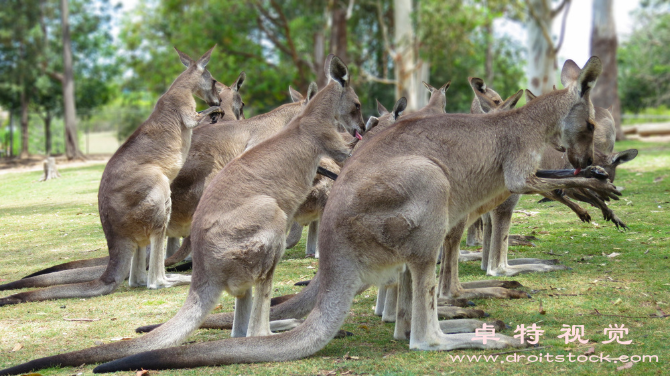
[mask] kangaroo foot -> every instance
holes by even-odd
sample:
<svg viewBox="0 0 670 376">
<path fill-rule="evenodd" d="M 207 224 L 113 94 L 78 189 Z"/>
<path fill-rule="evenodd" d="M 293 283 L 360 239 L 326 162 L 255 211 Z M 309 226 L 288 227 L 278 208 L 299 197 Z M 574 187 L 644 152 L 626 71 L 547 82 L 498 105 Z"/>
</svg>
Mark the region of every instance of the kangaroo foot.
<svg viewBox="0 0 670 376">
<path fill-rule="evenodd" d="M 26 302 L 22 299 L 11 297 L 7 297 L 5 298 L 0 298 L 0 307 L 7 305 L 12 305 Z"/>
<path fill-rule="evenodd" d="M 279 332 L 291 330 L 295 328 L 301 324 L 305 320 L 295 319 L 286 319 L 280 320 L 270 321 L 270 330 L 273 332 Z"/>
<path fill-rule="evenodd" d="M 459 349 L 502 349 L 512 347 L 519 348 L 529 346 L 521 343 L 519 339 L 495 333 L 496 340 L 488 339 L 485 345 L 482 340 L 478 340 L 472 333 L 450 334 L 439 333 L 438 338 L 433 338 L 429 341 L 422 341 L 410 342 L 410 349 L 415 350 L 445 350 L 447 351 Z"/>
<path fill-rule="evenodd" d="M 523 287 L 523 285 L 516 281 L 492 280 L 481 280 L 479 281 L 465 282 L 461 282 L 462 288 L 467 289 L 485 288 L 492 287 L 499 287 L 508 289 L 512 289 L 516 288 Z"/>
<path fill-rule="evenodd" d="M 519 258 L 517 259 L 508 259 L 508 262 L 507 260 L 508 265 L 516 265 L 535 264 L 554 265 L 559 264 L 559 260 L 557 259 L 547 259 L 525 258 Z"/>
<path fill-rule="evenodd" d="M 149 332 L 162 325 L 163 324 L 151 324 L 153 325 L 148 325 L 139 327 L 135 329 L 135 332 L 138 333 L 145 333 Z"/>
<path fill-rule="evenodd" d="M 478 320 L 470 319 L 456 319 L 454 320 L 445 320 L 439 322 L 441 331 L 446 334 L 465 333 L 470 333 L 475 332 L 476 329 L 482 328 L 484 322 Z M 488 325 L 493 326 L 496 332 L 502 331 L 506 326 L 504 322 L 500 320 L 494 320 L 494 321 L 486 323 Z"/>
<path fill-rule="evenodd" d="M 513 290 L 500 287 L 484 287 L 486 288 L 481 288 L 463 289 L 459 290 L 456 297 L 460 298 L 473 299 L 493 298 L 500 299 L 512 299 L 529 298 L 528 294 L 522 291 Z"/>
<path fill-rule="evenodd" d="M 461 250 L 459 256 L 459 262 L 470 261 L 474 261 L 481 260 L 482 258 L 482 252 L 475 252 L 465 251 Z"/>
<path fill-rule="evenodd" d="M 439 297 L 438 300 L 438 306 L 452 306 L 464 308 L 470 307 L 475 305 L 475 304 L 467 299 L 461 298 L 457 298 Z"/>
<path fill-rule="evenodd" d="M 542 272 L 549 272 L 559 270 L 565 270 L 570 268 L 563 265 L 530 264 L 523 264 L 521 265 L 509 265 L 505 267 L 491 270 L 487 272 L 487 275 L 494 276 L 515 276 L 519 274 L 525 273 Z"/>
<path fill-rule="evenodd" d="M 438 314 L 438 318 L 447 320 L 452 319 L 475 318 L 482 318 L 489 316 L 484 311 L 475 309 L 467 309 L 458 307 L 450 306 L 438 306 L 437 310 Z"/>
<path fill-rule="evenodd" d="M 166 268 L 166 271 L 173 272 L 186 272 L 192 270 L 192 261 L 188 261 L 183 263 L 172 266 Z"/>
<path fill-rule="evenodd" d="M 154 289 L 167 288 L 180 285 L 189 284 L 191 283 L 191 275 L 170 274 L 166 274 L 164 279 L 160 279 L 160 278 L 153 282 L 147 284 L 148 289 Z"/>
</svg>

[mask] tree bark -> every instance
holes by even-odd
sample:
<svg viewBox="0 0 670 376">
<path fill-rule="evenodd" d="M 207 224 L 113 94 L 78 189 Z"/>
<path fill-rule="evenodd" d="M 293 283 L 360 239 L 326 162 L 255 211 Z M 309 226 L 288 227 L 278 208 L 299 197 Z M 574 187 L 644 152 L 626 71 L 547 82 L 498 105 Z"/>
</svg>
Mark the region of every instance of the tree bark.
<svg viewBox="0 0 670 376">
<path fill-rule="evenodd" d="M 325 51 L 325 38 L 323 32 L 320 31 L 314 34 L 314 64 L 316 77 L 316 83 L 320 89 L 324 87 L 327 83 L 327 79 L 325 73 L 324 67 Z M 303 88 L 299 88 L 299 90 L 303 90 Z"/>
<path fill-rule="evenodd" d="M 14 120 L 15 116 L 14 115 L 14 109 L 10 109 L 10 128 L 9 135 L 8 156 L 12 157 L 14 153 L 14 147 L 13 149 L 14 139 Z"/>
<path fill-rule="evenodd" d="M 47 107 L 46 113 L 44 119 L 45 143 L 45 152 L 47 157 L 50 156 L 52 148 L 51 122 L 52 118 L 50 110 Z"/>
<path fill-rule="evenodd" d="M 63 63 L 64 67 L 63 82 L 64 113 L 66 157 L 70 160 L 77 158 L 85 159 L 79 149 L 76 124 L 76 115 L 72 58 L 71 47 L 71 41 L 69 27 L 69 13 L 68 0 L 60 0 L 61 11 L 63 50 Z"/>
<path fill-rule="evenodd" d="M 484 26 L 484 29 L 486 41 L 486 49 L 485 72 L 485 77 L 486 81 L 489 85 L 493 85 L 494 76 L 493 63 L 494 58 L 493 55 L 493 32 L 492 21 L 488 20 Z"/>
<path fill-rule="evenodd" d="M 332 22 L 331 26 L 330 43 L 330 52 L 337 56 L 346 64 L 348 63 L 347 50 L 347 17 L 346 19 L 347 10 L 335 4 L 332 10 L 331 15 Z"/>
<path fill-rule="evenodd" d="M 528 61 L 527 76 L 530 90 L 537 95 L 541 95 L 550 92 L 555 84 L 556 56 L 556 51 L 550 36 L 552 23 L 552 12 L 551 5 L 549 0 L 527 0 L 529 15 L 527 24 L 528 36 L 527 44 L 529 56 Z"/>
<path fill-rule="evenodd" d="M 26 94 L 26 90 L 22 81 L 22 88 L 20 96 L 21 110 L 21 147 L 20 158 L 28 158 L 30 154 L 29 153 L 29 135 L 28 128 L 29 124 L 28 113 L 29 100 Z"/>
<path fill-rule="evenodd" d="M 44 160 L 43 164 L 44 168 L 44 174 L 39 180 L 40 182 L 49 180 L 61 177 L 57 169 L 54 157 L 49 157 Z"/>
<path fill-rule="evenodd" d="M 618 94 L 618 69 L 616 57 L 617 47 L 618 43 L 613 9 L 614 5 L 612 0 L 594 0 L 590 51 L 592 56 L 598 56 L 601 60 L 603 64 L 603 72 L 598 78 L 598 82 L 591 94 L 591 99 L 594 105 L 607 108 L 613 105 L 612 114 L 615 121 L 617 136 L 616 141 L 626 139 L 621 128 L 621 119 L 620 102 Z"/>
<path fill-rule="evenodd" d="M 394 0 L 394 25 L 395 29 L 394 36 L 395 51 L 394 62 L 394 68 L 396 84 L 396 99 L 404 96 L 408 100 L 407 111 L 416 111 L 427 103 L 427 93 L 421 84 L 421 80 L 428 80 L 428 66 L 421 61 L 417 55 L 416 39 L 412 22 L 413 5 L 412 0 Z"/>
</svg>

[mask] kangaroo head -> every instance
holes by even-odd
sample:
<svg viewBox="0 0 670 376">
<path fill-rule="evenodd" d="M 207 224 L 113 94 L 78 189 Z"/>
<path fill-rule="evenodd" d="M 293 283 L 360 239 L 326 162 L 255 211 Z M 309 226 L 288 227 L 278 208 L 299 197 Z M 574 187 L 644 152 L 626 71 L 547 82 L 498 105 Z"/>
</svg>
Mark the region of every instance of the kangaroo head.
<svg viewBox="0 0 670 376">
<path fill-rule="evenodd" d="M 291 98 L 293 103 L 302 102 L 304 106 L 311 100 L 318 91 L 318 86 L 315 82 L 311 82 L 309 86 L 307 91 L 306 98 L 300 93 L 296 90 L 289 86 L 289 94 Z"/>
<path fill-rule="evenodd" d="M 475 97 L 471 105 L 471 113 L 487 113 L 501 105 L 503 101 L 500 95 L 486 85 L 483 79 L 475 77 L 468 77 L 469 83 L 475 94 Z"/>
<path fill-rule="evenodd" d="M 569 162 L 578 170 L 593 164 L 594 136 L 596 124 L 594 107 L 590 99 L 590 93 L 602 71 L 602 63 L 598 57 L 592 56 L 581 70 L 571 59 L 566 61 L 561 73 L 561 81 L 565 88 L 563 94 L 567 100 L 562 106 L 570 106 L 563 109 L 567 115 L 561 120 L 560 133 L 561 144 L 566 148 Z"/>
<path fill-rule="evenodd" d="M 487 87 L 482 79 L 474 77 L 469 77 L 468 79 L 475 94 L 475 97 L 471 105 L 471 113 L 475 114 L 492 113 L 507 111 L 511 109 L 515 108 L 524 92 L 523 90 L 519 90 L 519 91 L 503 101 L 499 94 L 493 90 Z"/>
<path fill-rule="evenodd" d="M 391 112 L 390 112 L 377 100 L 377 107 L 379 115 L 377 126 L 380 130 L 394 123 L 401 115 L 407 107 L 407 100 L 405 97 L 401 97 L 395 104 Z M 370 131 L 367 128 L 366 131 Z"/>
<path fill-rule="evenodd" d="M 184 53 L 175 48 L 179 56 L 181 61 L 188 69 L 182 74 L 188 83 L 193 95 L 205 101 L 210 106 L 219 106 L 220 102 L 217 82 L 206 68 L 211 56 L 214 46 L 196 61 Z"/>
<path fill-rule="evenodd" d="M 230 86 L 226 86 L 225 84 L 218 82 L 217 84 L 217 88 L 221 106 L 224 111 L 224 116 L 222 120 L 240 120 L 245 118 L 243 110 L 244 108 L 244 103 L 239 92 L 239 90 L 246 78 L 246 74 L 242 71 L 235 82 Z"/>
<path fill-rule="evenodd" d="M 327 76 L 329 81 L 329 85 L 333 85 L 339 93 L 339 99 L 337 103 L 334 103 L 335 107 L 334 115 L 338 123 L 350 134 L 360 139 L 365 127 L 361 111 L 361 104 L 356 94 L 350 84 L 350 78 L 347 66 L 338 57 L 331 54 L 327 57 L 325 67 Z"/>
<path fill-rule="evenodd" d="M 624 151 L 608 154 L 603 156 L 597 151 L 594 153 L 596 161 L 595 164 L 600 166 L 604 168 L 608 174 L 608 179 L 612 182 L 614 181 L 616 172 L 616 168 L 621 164 L 628 162 L 634 159 L 638 154 L 638 149 L 629 149 Z"/>
<path fill-rule="evenodd" d="M 442 86 L 438 89 L 423 81 L 422 82 L 424 85 L 430 92 L 430 97 L 428 107 L 434 108 L 442 112 L 445 112 L 446 102 L 446 90 L 450 87 L 451 81 L 449 81 Z"/>
</svg>

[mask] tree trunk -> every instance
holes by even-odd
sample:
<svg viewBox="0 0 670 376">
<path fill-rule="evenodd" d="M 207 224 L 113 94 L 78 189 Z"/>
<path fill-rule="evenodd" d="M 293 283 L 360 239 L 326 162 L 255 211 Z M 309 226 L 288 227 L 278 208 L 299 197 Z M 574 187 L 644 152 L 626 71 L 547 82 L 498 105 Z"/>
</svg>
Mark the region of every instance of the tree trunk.
<svg viewBox="0 0 670 376">
<path fill-rule="evenodd" d="M 48 110 L 47 108 L 46 113 L 44 120 L 45 142 L 45 153 L 47 157 L 50 156 L 52 148 L 51 122 L 52 118 L 51 113 L 49 109 Z"/>
<path fill-rule="evenodd" d="M 529 88 L 535 95 L 541 95 L 552 91 L 555 83 L 556 57 L 556 52 L 553 43 L 550 39 L 552 23 L 552 12 L 551 5 L 549 0 L 528 0 L 530 17 L 528 17 L 527 29 L 528 31 L 528 53 L 529 51 L 527 74 L 529 84 Z"/>
<path fill-rule="evenodd" d="M 13 147 L 14 141 L 14 109 L 10 109 L 10 124 L 9 137 L 9 141 L 8 150 L 7 148 L 8 153 L 7 155 L 12 158 L 14 151 Z"/>
<path fill-rule="evenodd" d="M 332 19 L 330 41 L 330 52 L 337 56 L 346 64 L 348 63 L 347 50 L 347 20 L 346 16 L 347 14 L 346 9 L 342 8 L 336 4 L 333 7 L 331 14 Z"/>
<path fill-rule="evenodd" d="M 591 99 L 594 105 L 607 108 L 613 106 L 612 112 L 615 122 L 617 134 L 616 140 L 621 140 L 625 139 L 621 126 L 620 100 L 618 94 L 618 70 L 616 58 L 616 52 L 618 43 L 613 9 L 614 7 L 612 0 L 594 0 L 590 51 L 592 56 L 598 56 L 601 60 L 603 64 L 603 72 L 598 78 L 598 82 L 591 94 Z"/>
<path fill-rule="evenodd" d="M 396 84 L 396 99 L 405 96 L 408 102 L 407 107 L 407 111 L 415 111 L 425 104 L 427 95 L 425 88 L 423 88 L 420 81 L 428 79 L 428 66 L 423 64 L 417 56 L 416 45 L 416 40 L 412 21 L 413 5 L 412 0 L 394 0 L 394 25 L 395 29 L 394 38 L 395 50 L 396 54 L 394 57 L 394 68 Z"/>
<path fill-rule="evenodd" d="M 488 85 L 493 85 L 494 76 L 493 65 L 493 59 L 494 61 L 493 52 L 493 32 L 492 21 L 488 20 L 484 26 L 485 37 L 486 41 L 486 48 L 485 71 L 485 78 Z"/>
<path fill-rule="evenodd" d="M 44 174 L 39 180 L 40 182 L 49 180 L 61 177 L 56 167 L 55 158 L 53 157 L 47 157 L 49 158 L 45 159 L 43 163 L 44 167 Z"/>
<path fill-rule="evenodd" d="M 71 47 L 71 41 L 69 27 L 69 15 L 68 0 L 60 0 L 61 10 L 61 17 L 63 33 L 62 37 L 63 41 L 63 62 L 64 66 L 63 83 L 64 112 L 65 132 L 66 155 L 69 161 L 75 158 L 85 159 L 79 149 L 76 125 L 76 115 L 72 58 Z"/>
<path fill-rule="evenodd" d="M 20 158 L 29 158 L 29 137 L 28 128 L 29 124 L 28 120 L 28 112 L 29 100 L 27 96 L 25 87 L 23 87 L 20 95 L 21 109 L 21 147 Z"/>
<path fill-rule="evenodd" d="M 327 84 L 327 79 L 325 73 L 324 67 L 325 51 L 325 38 L 323 32 L 320 31 L 314 34 L 314 64 L 316 77 L 316 82 L 320 90 Z M 299 88 L 299 90 L 303 90 L 303 88 Z"/>
</svg>

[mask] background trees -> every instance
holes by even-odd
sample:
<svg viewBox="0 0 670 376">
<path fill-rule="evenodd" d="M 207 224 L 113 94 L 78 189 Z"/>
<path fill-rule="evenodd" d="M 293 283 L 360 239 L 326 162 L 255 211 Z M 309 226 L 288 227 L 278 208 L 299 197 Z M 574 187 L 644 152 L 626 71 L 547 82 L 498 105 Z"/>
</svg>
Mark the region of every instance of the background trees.
<svg viewBox="0 0 670 376">
<path fill-rule="evenodd" d="M 408 97 L 412 108 L 421 107 L 428 96 L 420 81 L 425 80 L 437 87 L 451 80 L 447 106 L 449 112 L 468 112 L 471 96 L 466 77 L 480 76 L 504 96 L 528 86 L 538 94 L 550 90 L 557 74 L 556 52 L 561 40 L 551 35 L 550 23 L 562 21 L 570 0 L 250 0 L 223 0 L 214 2 L 202 0 L 151 0 L 138 2 L 136 8 L 123 14 L 108 0 L 68 0 L 78 130 L 116 130 L 122 141 L 148 116 L 156 99 L 183 69 L 176 63 L 172 45 L 196 56 L 217 43 L 216 56 L 209 69 L 224 83 L 232 83 L 243 69 L 248 74 L 243 90 L 248 116 L 267 111 L 288 100 L 288 85 L 304 92 L 311 80 L 324 86 L 323 62 L 327 53 L 335 53 L 349 63 L 353 81 L 368 116 L 376 113 L 375 99 L 390 107 L 401 94 Z M 62 152 L 67 143 L 65 139 L 63 81 L 65 77 L 62 9 L 58 0 L 7 0 L 0 11 L 0 107 L 10 111 L 21 130 L 13 138 L 24 154 Z M 669 103 L 666 77 L 670 71 L 664 48 L 670 38 L 667 0 L 643 0 L 638 23 L 649 25 L 634 32 L 607 61 L 619 65 L 619 72 L 611 74 L 613 84 L 598 84 L 605 98 L 596 104 L 608 107 L 615 99 L 617 77 L 623 110 L 635 112 Z M 594 52 L 605 57 L 597 46 L 612 48 L 610 18 L 598 17 L 593 40 Z M 501 19 L 525 25 L 529 45 L 499 32 Z M 611 9 L 612 0 L 595 0 L 593 9 Z M 7 127 L 0 127 L 0 137 L 7 141 Z M 76 145 L 72 131 L 69 146 Z M 611 42 L 597 42 L 604 37 Z"/>
</svg>

